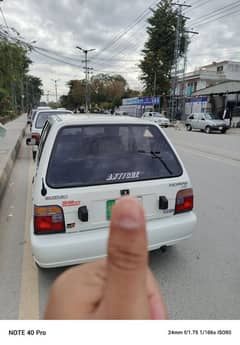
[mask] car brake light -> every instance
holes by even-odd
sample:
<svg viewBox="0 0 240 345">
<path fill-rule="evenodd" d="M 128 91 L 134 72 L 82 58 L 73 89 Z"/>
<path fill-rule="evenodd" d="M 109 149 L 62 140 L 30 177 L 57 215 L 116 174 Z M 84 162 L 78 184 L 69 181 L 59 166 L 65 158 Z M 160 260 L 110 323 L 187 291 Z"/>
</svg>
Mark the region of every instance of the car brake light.
<svg viewBox="0 0 240 345">
<path fill-rule="evenodd" d="M 193 190 L 191 189 L 184 189 L 186 190 L 181 190 L 177 192 L 176 199 L 175 210 L 175 214 L 177 214 L 190 211 L 193 209 Z"/>
<path fill-rule="evenodd" d="M 39 143 L 40 139 L 40 134 L 36 133 L 32 133 L 32 139 L 35 139 L 37 145 Z"/>
<path fill-rule="evenodd" d="M 61 207 L 57 206 L 34 206 L 34 233 L 37 234 L 43 234 L 60 233 L 65 232 L 65 225 L 63 212 Z"/>
</svg>

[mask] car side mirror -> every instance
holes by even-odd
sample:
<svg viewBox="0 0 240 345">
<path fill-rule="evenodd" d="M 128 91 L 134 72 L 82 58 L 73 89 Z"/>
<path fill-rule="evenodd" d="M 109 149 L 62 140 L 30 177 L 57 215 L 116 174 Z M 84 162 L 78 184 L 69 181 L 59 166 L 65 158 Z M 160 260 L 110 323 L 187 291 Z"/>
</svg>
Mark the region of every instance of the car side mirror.
<svg viewBox="0 0 240 345">
<path fill-rule="evenodd" d="M 36 145 L 36 139 L 31 138 L 27 138 L 26 141 L 26 145 L 28 146 L 32 146 Z"/>
</svg>

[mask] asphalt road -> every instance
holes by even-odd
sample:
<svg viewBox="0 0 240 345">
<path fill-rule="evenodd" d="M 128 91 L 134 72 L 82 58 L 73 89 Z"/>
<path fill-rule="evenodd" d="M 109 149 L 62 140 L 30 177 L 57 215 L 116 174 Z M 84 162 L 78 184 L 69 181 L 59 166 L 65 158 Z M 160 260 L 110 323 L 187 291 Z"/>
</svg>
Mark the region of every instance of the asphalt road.
<svg viewBox="0 0 240 345">
<path fill-rule="evenodd" d="M 198 217 L 198 222 L 192 238 L 168 249 L 165 253 L 157 251 L 150 253 L 150 265 L 159 282 L 169 310 L 170 319 L 239 319 L 240 315 L 240 252 L 238 247 L 240 242 L 240 215 L 239 211 L 240 173 L 240 135 L 231 134 L 223 135 L 214 134 L 210 135 L 194 132 L 177 131 L 173 129 L 165 130 L 174 143 L 187 168 L 193 184 L 195 196 L 195 210 Z M 28 234 L 31 211 L 31 183 L 33 171 L 33 166 L 30 149 L 23 143 L 0 208 L 0 319 L 35 319 L 42 317 L 47 298 L 48 290 L 52 282 L 64 269 L 43 270 L 36 268 L 32 260 Z"/>
</svg>

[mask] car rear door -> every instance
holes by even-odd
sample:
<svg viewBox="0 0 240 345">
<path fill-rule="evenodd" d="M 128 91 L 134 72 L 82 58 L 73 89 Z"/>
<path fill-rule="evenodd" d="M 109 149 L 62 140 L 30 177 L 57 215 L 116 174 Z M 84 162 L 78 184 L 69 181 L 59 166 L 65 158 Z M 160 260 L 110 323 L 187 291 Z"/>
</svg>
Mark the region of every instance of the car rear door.
<svg viewBox="0 0 240 345">
<path fill-rule="evenodd" d="M 112 207 L 118 199 L 125 195 L 135 196 L 143 206 L 148 220 L 174 216 L 176 195 L 179 190 L 188 188 L 188 177 L 173 149 L 160 129 L 154 125 L 142 125 L 138 128 L 128 128 L 132 126 L 119 125 L 115 126 L 107 125 L 115 135 L 105 135 L 106 126 L 98 126 L 102 130 L 102 135 L 84 135 L 84 131 L 80 126 L 78 135 L 76 128 L 63 131 L 59 134 L 53 149 L 48 166 L 46 179 L 47 199 L 54 204 L 61 206 L 64 211 L 65 223 L 67 232 L 74 232 L 96 230 L 100 228 L 107 227 L 111 216 Z"/>
</svg>

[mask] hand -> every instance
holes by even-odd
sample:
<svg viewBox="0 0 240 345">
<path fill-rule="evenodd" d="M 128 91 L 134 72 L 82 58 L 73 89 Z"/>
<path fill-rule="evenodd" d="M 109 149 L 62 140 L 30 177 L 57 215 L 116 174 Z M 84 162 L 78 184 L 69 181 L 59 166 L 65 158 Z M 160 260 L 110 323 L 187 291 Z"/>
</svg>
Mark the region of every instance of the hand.
<svg viewBox="0 0 240 345">
<path fill-rule="evenodd" d="M 167 312 L 156 281 L 148 267 L 148 260 L 146 226 L 143 208 L 137 200 L 130 197 L 122 197 L 112 209 L 112 215 L 110 227 L 110 234 L 108 242 L 107 258 L 91 263 L 77 266 L 66 271 L 56 280 L 51 289 L 48 303 L 45 314 L 45 319 L 76 319 L 80 320 L 99 319 L 150 319 L 154 320 L 167 318 Z"/>
</svg>

